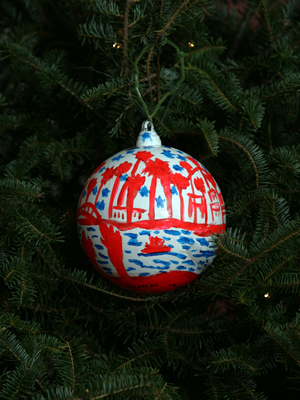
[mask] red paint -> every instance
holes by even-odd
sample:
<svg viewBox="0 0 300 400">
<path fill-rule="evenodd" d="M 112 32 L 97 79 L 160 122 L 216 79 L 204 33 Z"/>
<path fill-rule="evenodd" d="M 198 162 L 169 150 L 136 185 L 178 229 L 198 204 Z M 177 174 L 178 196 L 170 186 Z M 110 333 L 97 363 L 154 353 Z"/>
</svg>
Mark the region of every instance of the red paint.
<svg viewBox="0 0 300 400">
<path fill-rule="evenodd" d="M 189 181 L 188 178 L 187 178 L 182 175 L 178 173 L 173 174 L 172 172 L 170 175 L 171 182 L 177 187 L 179 193 L 180 201 L 180 217 L 182 221 L 184 218 L 184 201 L 182 193 L 182 190 L 186 189 L 189 185 Z"/>
<path fill-rule="evenodd" d="M 123 251 L 121 234 L 118 230 L 114 232 L 114 229 L 112 225 L 100 224 L 99 229 L 102 237 L 101 240 L 102 244 L 107 248 L 109 257 L 111 262 L 115 268 L 117 272 L 120 277 L 126 277 L 127 275 L 123 262 Z"/>
<path fill-rule="evenodd" d="M 149 152 L 145 151 L 140 151 L 136 153 L 135 156 L 138 161 L 136 162 L 132 171 L 132 175 L 134 175 L 135 174 L 140 163 L 142 160 L 145 164 L 153 155 L 153 154 Z"/>
<path fill-rule="evenodd" d="M 114 173 L 116 176 L 112 190 L 110 197 L 110 200 L 108 210 L 108 217 L 111 218 L 112 216 L 113 204 L 120 182 L 120 176 L 125 173 L 128 172 L 132 165 L 132 164 L 125 161 L 125 162 L 121 164 L 115 169 Z"/>
<path fill-rule="evenodd" d="M 97 179 L 96 178 L 92 178 L 94 179 L 91 179 L 87 187 L 86 200 L 87 201 L 91 193 L 95 187 L 97 183 Z"/>
<path fill-rule="evenodd" d="M 128 276 L 124 278 L 115 278 L 107 275 L 106 278 L 115 284 L 125 289 L 141 293 L 163 293 L 167 292 L 172 291 L 180 287 L 188 284 L 195 280 L 198 276 L 198 274 L 192 272 L 186 271 L 172 271 L 165 273 L 158 273 L 155 275 L 130 277 Z"/>
<path fill-rule="evenodd" d="M 138 174 L 139 175 L 128 177 L 128 186 L 127 203 L 126 201 L 127 209 L 127 221 L 129 224 L 132 220 L 133 206 L 134 200 L 141 187 L 142 187 L 145 181 L 145 176 L 142 176 Z"/>
<path fill-rule="evenodd" d="M 146 243 L 145 246 L 145 248 L 141 250 L 142 253 L 146 253 L 147 254 L 152 253 L 167 252 L 171 251 L 171 247 L 168 246 L 164 244 L 165 242 L 165 240 L 161 238 L 157 237 L 151 237 L 150 235 L 149 240 L 150 244 Z"/>
<path fill-rule="evenodd" d="M 149 160 L 146 162 L 146 166 L 141 173 L 148 173 L 148 176 L 153 176 L 151 183 L 150 189 L 149 214 L 149 219 L 154 219 L 155 211 L 155 199 L 157 179 L 160 179 L 166 197 L 168 214 L 171 219 L 172 215 L 172 196 L 170 188 L 170 174 L 171 170 L 170 170 L 168 162 L 156 158 L 155 160 Z"/>
<path fill-rule="evenodd" d="M 102 218 L 98 211 L 93 203 L 87 202 L 78 208 L 77 213 L 77 218 L 81 225 L 96 225 L 100 222 Z M 90 208 L 92 211 L 91 213 L 89 210 Z"/>
<path fill-rule="evenodd" d="M 204 179 L 196 177 L 198 178 L 195 178 L 194 182 L 196 189 L 202 193 L 203 194 L 202 199 L 203 197 L 203 201 L 201 211 L 201 216 L 204 216 L 205 220 L 204 223 L 207 224 L 207 220 L 208 216 L 206 199 L 205 195 L 206 191 L 205 185 L 203 180 Z"/>
</svg>

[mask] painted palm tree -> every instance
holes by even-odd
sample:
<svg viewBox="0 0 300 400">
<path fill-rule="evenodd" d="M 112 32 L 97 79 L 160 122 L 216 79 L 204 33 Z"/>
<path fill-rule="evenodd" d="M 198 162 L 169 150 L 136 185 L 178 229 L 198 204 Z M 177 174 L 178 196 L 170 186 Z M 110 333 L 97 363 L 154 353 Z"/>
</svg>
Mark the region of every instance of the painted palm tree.
<svg viewBox="0 0 300 400">
<path fill-rule="evenodd" d="M 138 174 L 137 175 L 126 178 L 128 179 L 128 188 L 126 205 L 127 207 L 127 221 L 128 223 L 132 222 L 133 206 L 134 200 L 141 187 L 142 187 L 145 181 L 145 176 L 140 176 L 142 175 Z"/>
<path fill-rule="evenodd" d="M 115 178 L 116 176 L 114 183 L 111 193 L 108 211 L 108 218 L 110 219 L 112 216 L 113 205 L 115 198 L 120 182 L 120 176 L 129 171 L 129 170 L 132 166 L 132 164 L 126 161 L 125 162 L 116 167 L 114 171 Z"/>
<path fill-rule="evenodd" d="M 180 201 L 180 218 L 182 222 L 184 219 L 184 201 L 182 193 L 182 191 L 188 187 L 189 185 L 189 179 L 185 177 L 179 173 L 174 173 L 176 174 L 171 173 L 170 176 L 171 182 L 177 187 L 179 195 Z"/>
<path fill-rule="evenodd" d="M 155 217 L 155 196 L 156 192 L 157 180 L 159 179 L 163 188 L 166 197 L 167 205 L 168 217 L 172 219 L 172 195 L 170 185 L 170 169 L 168 163 L 159 159 L 152 160 L 150 159 L 146 162 L 146 166 L 142 172 L 148 174 L 148 176 L 152 176 L 152 179 L 150 187 L 149 208 L 149 219 L 154 221 Z"/>
<path fill-rule="evenodd" d="M 113 167 L 109 167 L 111 168 L 107 168 L 102 175 L 101 179 L 101 183 L 96 197 L 95 200 L 95 205 L 96 205 L 98 200 L 101 193 L 101 191 L 103 187 L 115 174 L 115 168 Z"/>
<path fill-rule="evenodd" d="M 131 173 L 131 177 L 134 177 L 139 166 L 141 161 L 143 161 L 145 164 L 152 156 L 152 154 L 150 152 L 146 151 L 140 151 L 135 154 L 136 159 L 137 159 L 136 163 L 135 163 Z M 117 205 L 120 206 L 123 204 L 126 191 L 129 187 L 129 179 L 127 178 L 126 182 L 125 182 L 120 191 L 118 198 Z"/>
</svg>

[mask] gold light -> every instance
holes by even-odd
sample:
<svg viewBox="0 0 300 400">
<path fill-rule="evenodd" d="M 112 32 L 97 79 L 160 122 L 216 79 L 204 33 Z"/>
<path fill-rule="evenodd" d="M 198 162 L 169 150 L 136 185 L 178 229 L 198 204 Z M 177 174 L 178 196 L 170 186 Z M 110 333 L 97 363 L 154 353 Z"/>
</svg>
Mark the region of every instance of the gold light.
<svg viewBox="0 0 300 400">
<path fill-rule="evenodd" d="M 191 48 L 193 48 L 195 45 L 193 41 L 192 41 L 188 43 Z"/>
<path fill-rule="evenodd" d="M 269 293 L 265 293 L 264 296 L 266 298 L 270 298 L 270 294 Z"/>
<path fill-rule="evenodd" d="M 113 48 L 119 49 L 121 46 L 120 44 L 116 42 L 116 43 L 113 44 Z"/>
</svg>

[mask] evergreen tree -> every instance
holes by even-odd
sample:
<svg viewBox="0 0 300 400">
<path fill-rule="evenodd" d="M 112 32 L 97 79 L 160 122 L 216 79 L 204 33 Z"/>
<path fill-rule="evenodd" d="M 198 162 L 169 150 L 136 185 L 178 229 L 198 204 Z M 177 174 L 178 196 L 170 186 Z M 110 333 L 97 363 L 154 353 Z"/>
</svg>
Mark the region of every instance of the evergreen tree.
<svg viewBox="0 0 300 400">
<path fill-rule="evenodd" d="M 78 399 L 93 400 L 105 398 L 176 399 L 295 399 L 299 397 L 300 333 L 299 319 L 300 149 L 299 141 L 300 73 L 300 6 L 298 1 L 254 0 L 243 2 L 208 0 L 60 0 L 2 0 L 0 7 L 1 22 L 0 117 L 0 260 L 1 264 L 0 399 Z M 79 244 L 76 225 L 77 204 L 85 181 L 100 163 L 120 150 L 134 146 L 146 114 L 135 88 L 136 84 L 150 114 L 164 95 L 178 87 L 159 107 L 152 121 L 163 143 L 187 152 L 204 164 L 216 179 L 225 199 L 227 215 L 227 231 L 217 239 L 219 250 L 213 265 L 193 283 L 170 293 L 149 296 L 126 291 L 110 283 L 94 271 Z M 180 57 L 167 39 L 177 44 L 184 57 L 185 81 L 181 83 Z M 134 63 L 142 52 L 138 65 L 139 75 L 137 83 Z"/>
</svg>

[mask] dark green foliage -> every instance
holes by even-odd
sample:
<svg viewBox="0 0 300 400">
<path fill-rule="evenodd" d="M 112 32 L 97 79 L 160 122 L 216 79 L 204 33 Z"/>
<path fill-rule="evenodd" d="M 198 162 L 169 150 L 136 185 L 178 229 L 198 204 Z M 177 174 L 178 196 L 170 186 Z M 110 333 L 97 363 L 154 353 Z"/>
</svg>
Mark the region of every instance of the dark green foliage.
<svg viewBox="0 0 300 400">
<path fill-rule="evenodd" d="M 300 7 L 298 1 L 265 0 L 244 2 L 245 10 L 239 1 L 185 0 L 106 1 L 96 0 L 1 0 L 0 39 L 2 58 L 0 62 L 0 300 L 0 399 L 64 400 L 129 399 L 185 399 L 234 400 L 297 399 L 299 395 L 300 335 L 299 317 L 300 285 L 299 257 L 300 237 L 300 172 L 299 119 Z M 173 47 L 165 43 L 166 36 L 184 52 L 185 79 L 177 91 L 162 104 L 152 122 L 165 144 L 186 151 L 205 165 L 216 179 L 224 195 L 228 219 L 226 232 L 215 240 L 219 250 L 213 265 L 192 284 L 170 293 L 148 296 L 119 289 L 96 273 L 83 253 L 76 233 L 76 208 L 83 185 L 94 169 L 107 158 L 122 149 L 134 146 L 142 123 L 146 118 L 135 89 L 134 62 L 147 44 L 148 48 L 139 62 L 139 90 L 151 114 L 161 98 L 175 87 L 181 77 L 180 60 Z"/>
</svg>

